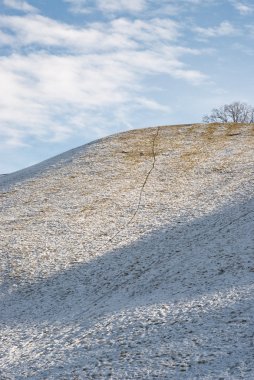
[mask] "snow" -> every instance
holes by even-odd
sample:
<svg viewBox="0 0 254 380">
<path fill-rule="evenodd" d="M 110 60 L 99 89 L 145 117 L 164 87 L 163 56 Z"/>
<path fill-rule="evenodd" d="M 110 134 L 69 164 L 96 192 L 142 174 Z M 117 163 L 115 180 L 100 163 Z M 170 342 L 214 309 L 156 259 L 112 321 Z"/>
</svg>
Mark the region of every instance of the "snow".
<svg viewBox="0 0 254 380">
<path fill-rule="evenodd" d="M 1 312 L 0 379 L 243 379 L 254 379 L 254 217 L 254 171 L 253 154 L 254 140 L 253 125 L 189 125 L 152 128 L 119 134 L 76 149 L 31 168 L 0 178 L 1 220 L 1 289 L 0 308 Z M 240 134 L 231 136 L 233 128 L 237 128 Z"/>
</svg>

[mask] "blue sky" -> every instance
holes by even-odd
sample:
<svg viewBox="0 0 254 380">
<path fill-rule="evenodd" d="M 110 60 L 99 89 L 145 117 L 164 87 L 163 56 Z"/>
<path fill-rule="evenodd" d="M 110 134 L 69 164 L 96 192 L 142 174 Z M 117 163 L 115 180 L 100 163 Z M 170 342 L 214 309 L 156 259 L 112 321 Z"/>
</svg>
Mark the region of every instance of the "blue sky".
<svg viewBox="0 0 254 380">
<path fill-rule="evenodd" d="M 254 105 L 254 82 L 253 69 L 254 47 L 254 4 L 252 0 L 87 0 L 32 0 L 28 1 L 14 0 L 0 0 L 0 81 L 1 85 L 0 108 L 0 173 L 6 173 L 20 169 L 62 152 L 106 135 L 129 129 L 159 125 L 200 122 L 203 116 L 214 107 L 237 100 Z"/>
</svg>

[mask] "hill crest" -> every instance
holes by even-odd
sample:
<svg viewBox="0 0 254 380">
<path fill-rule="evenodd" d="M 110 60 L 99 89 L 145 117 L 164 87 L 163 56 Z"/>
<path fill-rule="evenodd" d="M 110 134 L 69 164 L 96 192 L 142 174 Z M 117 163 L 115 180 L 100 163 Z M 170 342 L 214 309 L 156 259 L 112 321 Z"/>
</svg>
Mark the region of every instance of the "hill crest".
<svg viewBox="0 0 254 380">
<path fill-rule="evenodd" d="M 73 150 L 38 165 L 2 178 L 1 209 L 1 297 L 3 350 L 2 375 L 12 378 L 58 379 L 63 378 L 129 379 L 142 378 L 228 378 L 251 379 L 253 375 L 252 360 L 253 323 L 254 229 L 253 214 L 254 166 L 253 161 L 254 125 L 193 124 L 178 126 L 166 126 L 130 131 L 112 136 Z"/>
</svg>

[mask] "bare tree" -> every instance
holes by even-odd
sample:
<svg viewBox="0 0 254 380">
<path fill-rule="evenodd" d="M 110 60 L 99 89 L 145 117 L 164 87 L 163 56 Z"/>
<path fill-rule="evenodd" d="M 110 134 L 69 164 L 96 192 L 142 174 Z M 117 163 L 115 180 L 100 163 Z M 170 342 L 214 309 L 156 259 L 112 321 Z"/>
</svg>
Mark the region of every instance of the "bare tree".
<svg viewBox="0 0 254 380">
<path fill-rule="evenodd" d="M 230 104 L 227 104 L 219 108 L 215 108 L 212 110 L 210 115 L 206 115 L 202 118 L 205 123 L 216 122 L 227 123 L 231 122 L 238 123 L 254 123 L 254 108 L 246 103 L 242 103 L 237 101 Z"/>
</svg>

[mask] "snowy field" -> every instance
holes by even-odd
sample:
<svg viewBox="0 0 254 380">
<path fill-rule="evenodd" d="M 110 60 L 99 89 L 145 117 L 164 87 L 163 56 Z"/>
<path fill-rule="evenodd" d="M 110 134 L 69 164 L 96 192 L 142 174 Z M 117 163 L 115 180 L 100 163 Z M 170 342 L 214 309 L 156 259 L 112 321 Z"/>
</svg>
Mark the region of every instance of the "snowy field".
<svg viewBox="0 0 254 380">
<path fill-rule="evenodd" d="M 0 380 L 47 379 L 149 379 L 254 379 L 254 125 L 199 125 L 160 127 L 132 131 L 112 136 L 70 151 L 30 168 L 0 177 L 1 229 L 0 368 Z"/>
</svg>

